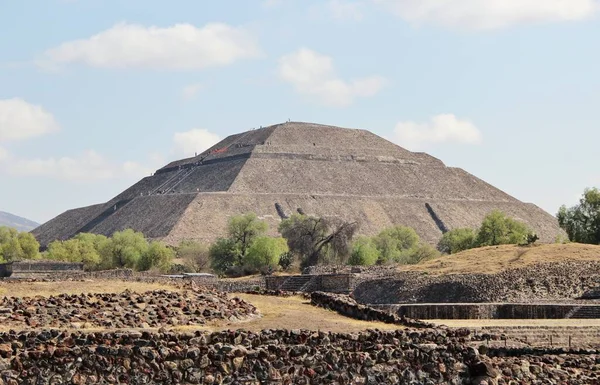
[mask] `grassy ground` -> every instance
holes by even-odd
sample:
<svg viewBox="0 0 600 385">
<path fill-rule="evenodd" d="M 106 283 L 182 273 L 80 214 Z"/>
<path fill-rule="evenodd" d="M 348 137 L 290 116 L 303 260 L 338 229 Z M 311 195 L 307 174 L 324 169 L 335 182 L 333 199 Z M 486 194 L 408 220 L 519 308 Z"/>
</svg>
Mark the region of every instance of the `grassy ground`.
<svg viewBox="0 0 600 385">
<path fill-rule="evenodd" d="M 167 289 L 177 291 L 178 289 L 174 287 L 156 283 L 131 282 L 112 280 L 92 280 L 83 282 L 75 281 L 51 282 L 20 282 L 0 283 L 0 296 L 25 297 L 32 297 L 38 295 L 46 297 L 59 294 L 116 293 L 122 292 L 128 289 L 137 292 L 142 292 L 159 289 Z"/>
<path fill-rule="evenodd" d="M 403 266 L 399 267 L 399 271 L 424 271 L 436 275 L 466 273 L 474 273 L 493 274 L 509 269 L 523 267 L 539 263 L 577 261 L 600 261 L 600 246 L 577 244 L 549 244 L 530 247 L 521 247 L 513 245 L 494 246 L 469 250 L 453 255 L 440 257 L 417 265 Z"/>
</svg>

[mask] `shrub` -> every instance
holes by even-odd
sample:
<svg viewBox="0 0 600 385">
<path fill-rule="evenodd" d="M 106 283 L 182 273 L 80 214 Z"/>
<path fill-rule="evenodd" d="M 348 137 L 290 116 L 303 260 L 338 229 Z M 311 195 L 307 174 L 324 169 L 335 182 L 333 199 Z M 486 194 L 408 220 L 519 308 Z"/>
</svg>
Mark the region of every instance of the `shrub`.
<svg viewBox="0 0 600 385">
<path fill-rule="evenodd" d="M 488 246 L 492 246 L 506 244 L 521 244 L 531 232 L 525 224 L 509 217 L 496 209 L 485 217 L 479 230 L 476 239 L 475 244 L 477 247 Z"/>
<path fill-rule="evenodd" d="M 397 226 L 383 230 L 373 240 L 377 249 L 379 250 L 380 255 L 378 263 L 383 264 L 392 262 L 405 263 L 409 260 L 411 255 L 418 246 L 420 241 L 419 237 L 413 228 L 402 226 Z"/>
<path fill-rule="evenodd" d="M 228 238 L 220 238 L 209 248 L 209 253 L 211 261 L 211 268 L 216 272 L 220 274 L 224 274 L 231 268 L 235 266 L 239 252 L 234 241 Z"/>
<path fill-rule="evenodd" d="M 282 254 L 279 259 L 279 264 L 282 269 L 286 271 L 288 271 L 293 264 L 294 262 L 294 254 L 288 251 Z"/>
<path fill-rule="evenodd" d="M 476 235 L 474 230 L 469 228 L 458 228 L 449 231 L 444 234 L 438 244 L 438 250 L 443 253 L 448 254 L 454 254 L 474 247 Z"/>
<path fill-rule="evenodd" d="M 251 245 L 244 260 L 244 264 L 251 272 L 265 272 L 275 270 L 279 264 L 279 259 L 281 255 L 289 251 L 286 240 L 282 238 L 257 237 Z"/>
<path fill-rule="evenodd" d="M 210 268 L 211 259 L 210 258 L 210 248 L 205 244 L 195 241 L 185 240 L 187 241 L 182 241 L 177 249 L 177 258 L 181 258 L 189 271 L 198 273 L 199 272 L 208 271 Z"/>
<path fill-rule="evenodd" d="M 352 251 L 348 264 L 355 266 L 370 266 L 376 264 L 380 257 L 380 253 L 372 239 L 368 237 L 363 236 L 356 239 L 353 244 Z"/>
<path fill-rule="evenodd" d="M 170 248 L 160 242 L 153 241 L 149 245 L 147 249 L 140 257 L 137 264 L 138 271 L 146 271 L 155 268 L 163 272 L 168 272 L 170 268 L 171 262 L 175 255 L 175 252 Z"/>
</svg>

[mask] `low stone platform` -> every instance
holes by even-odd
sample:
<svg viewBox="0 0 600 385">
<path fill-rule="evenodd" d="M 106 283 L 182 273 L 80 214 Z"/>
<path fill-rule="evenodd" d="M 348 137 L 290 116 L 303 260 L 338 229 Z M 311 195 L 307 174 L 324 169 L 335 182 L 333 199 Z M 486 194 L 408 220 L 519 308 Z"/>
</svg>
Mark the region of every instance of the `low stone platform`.
<svg viewBox="0 0 600 385">
<path fill-rule="evenodd" d="M 537 304 L 486 303 L 437 303 L 435 304 L 404 304 L 370 305 L 374 308 L 386 310 L 408 318 L 429 320 L 434 319 L 600 319 L 600 303 L 592 303 L 554 304 L 547 303 Z"/>
</svg>

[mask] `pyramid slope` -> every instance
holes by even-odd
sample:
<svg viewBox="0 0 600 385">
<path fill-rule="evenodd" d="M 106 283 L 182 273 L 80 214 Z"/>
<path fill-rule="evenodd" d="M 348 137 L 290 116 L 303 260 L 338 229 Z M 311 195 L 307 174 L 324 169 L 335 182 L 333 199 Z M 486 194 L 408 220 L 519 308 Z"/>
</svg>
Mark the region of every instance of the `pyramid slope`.
<svg viewBox="0 0 600 385">
<path fill-rule="evenodd" d="M 184 239 L 211 241 L 224 234 L 228 217 L 252 211 L 269 222 L 274 232 L 281 219 L 281 209 L 290 214 L 300 209 L 307 214 L 337 216 L 361 222 L 361 233 L 373 234 L 385 227 L 399 224 L 413 227 L 428 242 L 435 244 L 445 230 L 458 227 L 477 227 L 488 212 L 499 209 L 525 222 L 541 235 L 542 241 L 551 242 L 561 231 L 553 217 L 534 205 L 523 203 L 461 169 L 446 167 L 443 162 L 427 154 L 411 152 L 367 131 L 304 123 L 288 122 L 230 136 L 198 156 L 172 162 L 104 204 L 68 211 L 36 229 L 34 233 L 43 245 L 55 239 L 66 239 L 81 231 L 110 235 L 115 231 L 130 228 L 143 232 L 150 238 L 163 239 L 173 245 Z"/>
</svg>

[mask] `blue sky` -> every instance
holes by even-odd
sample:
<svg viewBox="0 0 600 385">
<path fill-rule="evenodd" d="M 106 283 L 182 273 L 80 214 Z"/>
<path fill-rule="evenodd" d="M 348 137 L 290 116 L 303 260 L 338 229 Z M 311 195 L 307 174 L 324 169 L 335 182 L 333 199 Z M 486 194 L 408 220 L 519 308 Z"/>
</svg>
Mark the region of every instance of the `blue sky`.
<svg viewBox="0 0 600 385">
<path fill-rule="evenodd" d="M 230 134 L 291 119 L 371 130 L 409 149 L 429 152 L 451 166 L 461 167 L 523 201 L 534 203 L 554 214 L 562 203 L 574 204 L 585 187 L 600 185 L 598 162 L 600 87 L 600 2 L 594 0 L 295 0 L 220 1 L 94 0 L 0 0 L 0 133 L 0 209 L 43 222 L 67 209 L 107 201 L 126 187 L 171 160 L 198 152 Z"/>
</svg>

